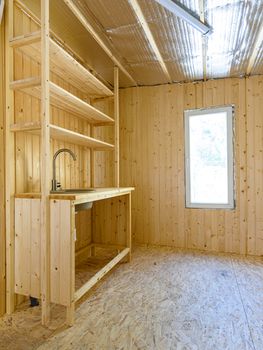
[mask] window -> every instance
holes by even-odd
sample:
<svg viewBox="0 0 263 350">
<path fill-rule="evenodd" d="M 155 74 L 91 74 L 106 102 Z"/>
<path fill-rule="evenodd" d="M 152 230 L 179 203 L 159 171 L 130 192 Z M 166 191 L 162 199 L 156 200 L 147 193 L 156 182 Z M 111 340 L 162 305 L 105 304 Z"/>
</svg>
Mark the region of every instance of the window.
<svg viewBox="0 0 263 350">
<path fill-rule="evenodd" d="M 233 107 L 230 106 L 215 108 L 201 109 L 185 111 L 185 158 L 186 180 L 186 207 L 193 208 L 223 208 L 234 209 L 234 183 L 233 160 Z"/>
</svg>

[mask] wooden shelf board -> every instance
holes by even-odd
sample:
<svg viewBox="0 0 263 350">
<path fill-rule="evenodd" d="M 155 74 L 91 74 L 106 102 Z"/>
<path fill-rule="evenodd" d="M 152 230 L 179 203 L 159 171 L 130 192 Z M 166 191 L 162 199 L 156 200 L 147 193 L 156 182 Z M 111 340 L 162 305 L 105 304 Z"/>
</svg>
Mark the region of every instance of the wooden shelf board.
<svg viewBox="0 0 263 350">
<path fill-rule="evenodd" d="M 55 139 L 63 141 L 80 145 L 86 147 L 92 148 L 98 150 L 109 150 L 114 149 L 114 145 L 95 139 L 91 137 L 80 134 L 76 132 L 71 131 L 54 125 L 50 125 L 50 129 L 51 137 Z"/>
<path fill-rule="evenodd" d="M 91 123 L 96 124 L 113 124 L 114 120 L 110 117 L 104 113 L 62 88 L 50 81 L 50 101 L 51 105 L 57 107 L 86 119 Z M 10 88 L 14 90 L 18 90 L 40 99 L 41 97 L 41 82 L 39 77 L 34 77 L 25 79 L 14 81 L 10 83 Z"/>
<path fill-rule="evenodd" d="M 76 132 L 51 124 L 50 125 L 50 134 L 51 138 L 62 141 L 76 144 L 96 150 L 110 150 L 114 149 L 114 145 L 108 143 Z M 29 132 L 33 134 L 40 135 L 41 126 L 41 122 L 27 122 L 23 123 L 19 123 L 10 125 L 10 131 L 15 132 Z"/>
<path fill-rule="evenodd" d="M 24 35 L 18 36 L 14 38 L 9 41 L 11 47 L 14 48 L 23 47 L 23 46 L 32 44 L 37 42 L 39 43 L 41 39 L 41 33 L 40 31 L 36 31 L 36 32 L 29 33 Z"/>
<path fill-rule="evenodd" d="M 75 303 L 78 300 L 85 294 L 93 287 L 115 266 L 127 255 L 129 254 L 130 250 L 130 248 L 125 248 L 115 257 L 106 265 L 91 278 L 79 289 L 75 292 L 74 299 Z"/>
<path fill-rule="evenodd" d="M 35 122 L 24 122 L 13 124 L 10 125 L 10 131 L 13 132 L 20 132 L 25 131 L 23 132 L 29 131 L 33 131 L 40 130 L 41 128 L 41 123 L 37 121 Z"/>
<path fill-rule="evenodd" d="M 61 77 L 68 82 L 93 98 L 105 96 L 113 96 L 113 92 L 66 51 L 51 38 L 50 39 L 50 70 Z M 10 40 L 10 44 L 13 48 L 17 48 L 25 54 L 41 64 L 41 40 L 40 31 L 17 37 Z"/>
</svg>

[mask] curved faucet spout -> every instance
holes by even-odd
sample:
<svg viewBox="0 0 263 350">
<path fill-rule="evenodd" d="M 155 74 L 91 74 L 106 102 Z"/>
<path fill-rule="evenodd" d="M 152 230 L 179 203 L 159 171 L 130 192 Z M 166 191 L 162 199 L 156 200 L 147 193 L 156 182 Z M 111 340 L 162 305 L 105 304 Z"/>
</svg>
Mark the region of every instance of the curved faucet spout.
<svg viewBox="0 0 263 350">
<path fill-rule="evenodd" d="M 72 157 L 75 162 L 76 160 L 76 156 L 71 150 L 66 148 L 62 148 L 55 152 L 54 156 L 53 157 L 53 169 L 52 186 L 52 191 L 57 191 L 58 185 L 56 178 L 56 160 L 59 154 L 63 152 L 69 153 Z"/>
</svg>

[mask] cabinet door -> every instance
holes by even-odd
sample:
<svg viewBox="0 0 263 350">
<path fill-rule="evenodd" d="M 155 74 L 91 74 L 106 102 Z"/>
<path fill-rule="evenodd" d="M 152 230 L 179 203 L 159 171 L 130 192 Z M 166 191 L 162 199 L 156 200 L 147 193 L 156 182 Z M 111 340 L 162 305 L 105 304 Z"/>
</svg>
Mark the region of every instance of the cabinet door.
<svg viewBox="0 0 263 350">
<path fill-rule="evenodd" d="M 51 258 L 50 262 L 51 270 L 51 278 L 50 282 L 51 290 L 51 302 L 67 306 L 70 305 L 74 298 L 74 283 L 75 285 L 74 277 L 75 273 L 74 258 L 74 207 L 72 207 L 70 200 L 50 200 L 50 238 Z"/>
<path fill-rule="evenodd" d="M 15 293 L 27 296 L 30 296 L 38 298 L 40 297 L 40 212 L 40 199 L 34 199 L 16 198 L 15 201 Z"/>
</svg>

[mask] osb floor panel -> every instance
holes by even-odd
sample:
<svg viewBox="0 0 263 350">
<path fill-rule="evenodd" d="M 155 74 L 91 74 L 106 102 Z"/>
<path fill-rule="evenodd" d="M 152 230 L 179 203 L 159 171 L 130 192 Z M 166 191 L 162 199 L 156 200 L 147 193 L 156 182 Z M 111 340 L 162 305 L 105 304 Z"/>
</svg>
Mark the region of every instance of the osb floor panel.
<svg viewBox="0 0 263 350">
<path fill-rule="evenodd" d="M 243 258 L 235 256 L 186 251 L 167 248 L 150 248 L 140 247 L 135 250 L 131 264 L 123 264 L 115 269 L 81 305 L 77 310 L 75 325 L 70 328 L 63 326 L 64 313 L 60 307 L 53 308 L 53 320 L 49 328 L 41 327 L 40 322 L 40 308 L 27 309 L 23 307 L 13 315 L 4 317 L 0 323 L 0 349 L 39 349 L 43 350 L 58 349 L 90 349 L 94 350 L 131 349 L 221 350 L 223 349 L 236 350 L 248 349 L 263 350 L 263 261 L 259 258 Z"/>
</svg>

